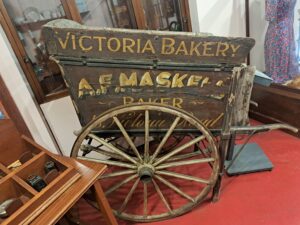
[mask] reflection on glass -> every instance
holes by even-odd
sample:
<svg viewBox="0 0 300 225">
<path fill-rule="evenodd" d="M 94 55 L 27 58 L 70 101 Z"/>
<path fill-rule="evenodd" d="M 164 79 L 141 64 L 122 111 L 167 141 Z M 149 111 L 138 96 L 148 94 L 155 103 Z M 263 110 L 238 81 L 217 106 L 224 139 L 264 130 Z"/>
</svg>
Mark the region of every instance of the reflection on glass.
<svg viewBox="0 0 300 225">
<path fill-rule="evenodd" d="M 297 78 L 300 80 L 299 76 L 300 74 L 299 68 L 300 62 L 300 0 L 268 0 L 262 1 L 256 0 L 249 2 L 250 18 L 249 16 L 250 28 L 250 36 L 256 40 L 255 46 L 251 52 L 251 64 L 255 65 L 257 69 L 265 73 L 273 79 L 273 83 L 286 85 Z M 300 88 L 299 83 L 297 88 Z"/>
<path fill-rule="evenodd" d="M 26 52 L 26 57 L 25 61 L 32 64 L 35 73 L 45 95 L 52 94 L 65 89 L 65 85 L 60 73 L 58 66 L 53 61 L 49 61 L 46 52 L 44 44 L 41 38 L 41 26 L 52 20 L 65 17 L 65 13 L 60 0 L 43 1 L 37 0 L 3 0 L 4 4 L 8 12 L 10 18 L 17 31 L 19 37 Z"/>
<path fill-rule="evenodd" d="M 77 7 L 81 15 L 83 24 L 91 26 L 108 27 L 124 28 L 133 29 L 137 28 L 134 16 L 133 9 L 132 5 L 130 0 L 76 0 Z"/>
<path fill-rule="evenodd" d="M 265 38 L 265 59 L 266 73 L 271 76 L 271 77 L 275 83 L 283 83 L 294 78 L 299 72 L 299 66 L 297 60 L 296 54 L 296 50 L 294 34 L 294 13 L 296 2 L 296 0 L 275 1 L 271 0 L 266 0 L 266 15 L 266 19 L 269 23 Z"/>
<path fill-rule="evenodd" d="M 177 0 L 142 0 L 142 4 L 143 10 L 145 17 L 146 28 L 150 30 L 164 30 L 179 31 L 183 31 L 183 23 L 181 19 L 180 12 L 180 2 Z"/>
</svg>

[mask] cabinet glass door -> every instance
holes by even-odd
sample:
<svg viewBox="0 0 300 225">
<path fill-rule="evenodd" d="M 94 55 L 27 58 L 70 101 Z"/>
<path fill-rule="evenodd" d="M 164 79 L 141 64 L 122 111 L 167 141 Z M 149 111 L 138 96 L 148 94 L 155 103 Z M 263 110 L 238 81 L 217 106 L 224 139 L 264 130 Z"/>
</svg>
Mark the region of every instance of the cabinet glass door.
<svg viewBox="0 0 300 225">
<path fill-rule="evenodd" d="M 133 6 L 132 8 L 131 0 L 76 0 L 77 7 L 82 19 L 82 23 L 89 26 L 106 27 L 112 27 L 133 29 L 137 28 L 133 11 Z"/>
<path fill-rule="evenodd" d="M 185 26 L 181 12 L 181 0 L 142 0 L 142 10 L 141 10 L 144 14 L 145 21 L 145 25 L 146 29 L 153 30 L 159 30 L 182 31 L 186 31 Z"/>
<path fill-rule="evenodd" d="M 82 19 L 82 23 L 86 25 L 92 26 L 105 27 L 109 27 L 124 28 L 133 29 L 137 28 L 133 11 L 131 0 L 76 0 L 77 7 Z"/>
<path fill-rule="evenodd" d="M 45 96 L 56 93 L 65 89 L 65 85 L 58 67 L 54 62 L 49 60 L 45 50 L 45 46 L 41 37 L 41 27 L 49 21 L 60 18 L 65 18 L 65 12 L 62 4 L 60 0 L 50 0 L 46 1 L 36 0 L 3 0 L 4 5 L 21 42 L 25 50 L 24 61 L 28 64 L 32 65 L 35 75 Z"/>
</svg>

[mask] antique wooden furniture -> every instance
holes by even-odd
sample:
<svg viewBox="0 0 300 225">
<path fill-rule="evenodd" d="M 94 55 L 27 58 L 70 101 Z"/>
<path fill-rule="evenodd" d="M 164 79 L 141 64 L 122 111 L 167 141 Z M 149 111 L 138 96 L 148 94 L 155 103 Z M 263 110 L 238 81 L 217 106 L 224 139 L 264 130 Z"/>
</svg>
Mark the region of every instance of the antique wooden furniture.
<svg viewBox="0 0 300 225">
<path fill-rule="evenodd" d="M 81 174 L 81 178 L 75 183 L 67 190 L 52 204 L 34 220 L 30 223 L 38 225 L 43 224 L 56 224 L 59 220 L 78 200 L 89 188 L 94 188 L 96 200 L 99 207 L 108 225 L 117 225 L 116 220 L 108 203 L 98 179 L 104 172 L 106 168 L 106 166 L 102 164 L 84 161 L 77 160 L 65 157 L 63 159 L 73 166 Z"/>
<path fill-rule="evenodd" d="M 116 216 L 127 220 L 147 222 L 171 218 L 189 211 L 209 197 L 209 193 L 213 190 L 213 199 L 218 200 L 225 160 L 233 134 L 253 134 L 272 129 L 283 128 L 298 131 L 292 127 L 283 124 L 248 127 L 248 110 L 254 73 L 253 68 L 247 67 L 243 64 L 255 40 L 248 38 L 233 38 L 210 36 L 188 33 L 90 28 L 68 20 L 57 20 L 44 25 L 43 34 L 49 55 L 60 66 L 79 118 L 83 127 L 81 131 L 75 132 L 78 136 L 71 153 L 72 157 L 109 165 L 109 171 L 100 178 Z M 174 197 L 174 193 L 182 197 L 179 202 Z M 160 197 L 156 201 L 150 200 L 156 196 Z"/>
<path fill-rule="evenodd" d="M 67 18 L 91 26 L 112 27 L 138 29 L 169 29 L 181 31 L 191 31 L 191 25 L 189 15 L 188 0 L 157 0 L 153 1 L 131 0 L 120 0 L 116 1 L 108 0 L 62 0 L 36 1 L 24 0 L 21 2 L 17 0 L 0 0 L 0 22 L 17 57 L 38 102 L 42 103 L 68 95 L 67 91 L 59 70 L 56 64 L 48 60 L 44 47 L 44 43 L 40 36 L 41 32 L 41 27 L 49 21 L 59 18 Z M 148 14 L 146 7 L 152 10 Z"/>
<path fill-rule="evenodd" d="M 265 123 L 286 123 L 300 129 L 300 123 L 299 119 L 300 113 L 300 90 L 279 84 L 272 84 L 268 87 L 257 84 L 254 84 L 252 96 L 252 100 L 258 103 L 258 107 L 250 107 L 250 116 L 255 119 L 256 119 Z M 295 133 L 287 131 L 291 134 L 299 137 L 299 133 Z"/>
<path fill-rule="evenodd" d="M 51 204 L 67 189 L 80 178 L 80 174 L 75 170 L 73 166 L 62 160 L 55 155 L 53 155 L 30 139 L 25 136 L 22 136 L 18 133 L 14 124 L 10 119 L 0 120 L 0 132 L 1 136 L 0 141 L 1 150 L 0 169 L 4 176 L 0 180 L 0 193 L 1 191 L 0 202 L 2 202 L 11 198 L 20 198 L 23 202 L 24 205 L 7 218 L 1 219 L 1 224 L 28 224 L 40 213 Z M 34 175 L 45 176 L 44 165 L 46 161 L 54 161 L 57 167 L 58 167 L 59 175 L 47 185 L 44 189 L 39 192 L 29 185 L 26 181 L 29 176 Z M 14 169 L 9 165 L 13 165 L 18 160 L 22 161 L 21 158 L 24 153 L 30 153 L 31 157 L 27 158 L 21 165 Z"/>
<path fill-rule="evenodd" d="M 0 120 L 0 132 L 1 136 L 0 141 L 1 150 L 0 171 L 0 190 L 1 194 L 0 199 L 0 203 L 8 199 L 15 198 L 20 198 L 24 205 L 8 217 L 0 219 L 0 224 L 53 224 L 57 222 L 77 201 L 90 187 L 94 188 L 97 202 L 107 223 L 113 225 L 117 224 L 109 205 L 105 197 L 100 184 L 97 179 L 104 171 L 106 166 L 102 164 L 89 162 L 84 162 L 52 154 L 25 136 L 20 136 L 18 131 L 12 120 L 8 119 Z M 26 178 L 33 174 L 37 174 L 41 176 L 45 175 L 44 166 L 45 162 L 52 160 L 58 168 L 60 174 L 43 189 L 39 192 L 34 189 L 26 182 Z M 9 166 L 24 153 L 27 152 L 33 153 L 33 157 L 14 170 L 8 169 Z"/>
</svg>

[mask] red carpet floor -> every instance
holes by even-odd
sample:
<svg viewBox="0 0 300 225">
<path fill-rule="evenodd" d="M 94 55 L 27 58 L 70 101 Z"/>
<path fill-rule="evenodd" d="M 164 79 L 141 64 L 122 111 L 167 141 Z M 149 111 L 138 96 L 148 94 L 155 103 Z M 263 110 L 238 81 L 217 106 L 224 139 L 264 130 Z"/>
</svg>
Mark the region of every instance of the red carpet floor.
<svg viewBox="0 0 300 225">
<path fill-rule="evenodd" d="M 266 133 L 258 134 L 249 142 L 255 142 L 259 144 L 275 166 L 272 172 L 263 172 L 232 177 L 225 176 L 223 180 L 220 200 L 215 203 L 207 202 L 202 204 L 190 212 L 184 215 L 170 220 L 152 223 L 147 224 L 160 225 L 237 225 L 300 225 L 300 140 L 294 137 L 280 131 L 274 131 Z M 105 224 L 97 212 L 81 199 L 80 210 L 81 219 L 88 224 L 94 225 Z M 117 221 L 123 225 L 135 224 L 122 221 Z"/>
</svg>

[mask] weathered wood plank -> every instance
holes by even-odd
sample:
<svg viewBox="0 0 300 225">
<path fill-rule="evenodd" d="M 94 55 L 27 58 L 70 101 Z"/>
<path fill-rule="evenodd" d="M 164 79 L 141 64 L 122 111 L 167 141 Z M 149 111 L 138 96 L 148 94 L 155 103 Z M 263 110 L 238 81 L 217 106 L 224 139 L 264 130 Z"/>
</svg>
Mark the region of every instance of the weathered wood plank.
<svg viewBox="0 0 300 225">
<path fill-rule="evenodd" d="M 147 60 L 151 61 L 155 60 L 163 62 L 189 63 L 202 64 L 217 64 L 221 63 L 232 64 L 237 64 L 244 63 L 247 56 L 250 50 L 254 45 L 254 39 L 248 38 L 233 38 L 202 35 L 201 34 L 181 32 L 172 32 L 148 31 L 113 29 L 109 28 L 94 28 L 81 25 L 75 22 L 61 19 L 50 22 L 43 27 L 43 34 L 49 54 L 72 57 L 95 59 L 108 59 L 127 61 L 143 61 Z"/>
<path fill-rule="evenodd" d="M 81 123 L 85 124 L 93 118 L 103 112 L 113 107 L 132 103 L 143 102 L 154 102 L 169 105 L 180 108 L 192 113 L 201 120 L 210 128 L 220 128 L 222 124 L 228 94 L 231 82 L 231 72 L 220 72 L 176 71 L 158 70 L 136 69 L 94 67 L 67 65 L 63 65 L 66 81 L 68 85 L 73 99 L 81 119 Z M 135 128 L 141 128 L 145 125 L 139 122 L 144 120 L 143 114 L 131 113 L 133 114 L 121 115 L 119 118 L 126 129 Z M 152 121 L 150 128 L 169 128 L 171 120 L 160 115 L 150 115 Z M 109 129 L 117 128 L 112 120 L 111 123 L 102 128 Z M 188 124 L 182 124 L 179 122 L 178 128 L 188 128 Z"/>
</svg>

